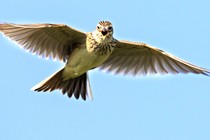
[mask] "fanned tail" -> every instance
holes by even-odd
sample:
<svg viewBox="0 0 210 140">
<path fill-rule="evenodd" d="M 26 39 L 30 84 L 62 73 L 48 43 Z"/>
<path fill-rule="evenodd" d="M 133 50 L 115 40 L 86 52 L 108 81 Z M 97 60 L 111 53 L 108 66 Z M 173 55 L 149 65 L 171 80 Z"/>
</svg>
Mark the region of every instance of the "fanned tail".
<svg viewBox="0 0 210 140">
<path fill-rule="evenodd" d="M 45 92 L 48 91 L 50 92 L 57 89 L 61 90 L 63 94 L 67 94 L 70 99 L 74 93 L 74 95 L 77 100 L 81 96 L 83 100 L 86 100 L 86 96 L 90 96 L 89 97 L 92 101 L 92 94 L 90 86 L 90 83 L 88 78 L 87 73 L 85 73 L 78 77 L 71 79 L 65 80 L 64 82 L 62 75 L 64 68 L 61 69 L 50 76 L 32 88 L 33 91 L 41 92 L 41 91 Z"/>
</svg>

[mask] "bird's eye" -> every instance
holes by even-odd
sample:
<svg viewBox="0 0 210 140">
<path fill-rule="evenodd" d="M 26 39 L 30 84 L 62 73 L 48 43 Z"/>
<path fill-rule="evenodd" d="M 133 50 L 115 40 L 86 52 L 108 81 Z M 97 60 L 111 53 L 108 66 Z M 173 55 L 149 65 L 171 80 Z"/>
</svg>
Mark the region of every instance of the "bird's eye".
<svg viewBox="0 0 210 140">
<path fill-rule="evenodd" d="M 97 26 L 97 29 L 100 29 L 100 26 Z"/>
<path fill-rule="evenodd" d="M 110 26 L 109 28 L 108 26 L 108 30 L 112 30 L 114 28 Z"/>
</svg>

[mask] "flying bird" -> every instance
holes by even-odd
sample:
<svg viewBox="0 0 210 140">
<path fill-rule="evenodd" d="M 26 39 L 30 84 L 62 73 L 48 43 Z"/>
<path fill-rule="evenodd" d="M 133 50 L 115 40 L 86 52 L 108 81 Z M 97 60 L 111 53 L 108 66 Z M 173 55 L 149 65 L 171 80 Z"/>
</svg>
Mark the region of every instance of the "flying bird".
<svg viewBox="0 0 210 140">
<path fill-rule="evenodd" d="M 114 30 L 111 22 L 107 21 L 100 21 L 97 25 L 94 31 L 85 33 L 63 24 L 7 24 L 9 23 L 0 24 L 0 32 L 12 40 L 16 41 L 20 46 L 30 52 L 47 58 L 51 58 L 59 60 L 65 63 L 65 66 L 32 88 L 32 90 L 39 92 L 43 91 L 44 92 L 48 91 L 50 92 L 57 89 L 61 90 L 62 94 L 67 94 L 70 99 L 73 94 L 76 99 L 82 98 L 84 101 L 88 97 L 92 99 L 92 94 L 90 84 L 87 73 L 90 69 L 99 68 L 108 72 L 112 72 L 117 74 L 120 73 L 127 75 L 165 74 L 171 73 L 172 74 L 182 73 L 186 74 L 188 73 L 201 74 L 209 76 L 210 72 L 209 70 L 196 66 L 162 50 L 144 43 L 137 42 L 121 41 L 114 38 L 113 35 Z"/>
</svg>

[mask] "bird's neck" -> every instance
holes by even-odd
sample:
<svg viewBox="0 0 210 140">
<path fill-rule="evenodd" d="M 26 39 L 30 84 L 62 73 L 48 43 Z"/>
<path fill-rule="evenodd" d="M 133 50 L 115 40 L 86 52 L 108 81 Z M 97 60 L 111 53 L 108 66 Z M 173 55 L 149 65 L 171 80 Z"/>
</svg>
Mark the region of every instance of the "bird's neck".
<svg viewBox="0 0 210 140">
<path fill-rule="evenodd" d="M 100 54 L 109 54 L 113 52 L 115 44 L 116 44 L 116 40 L 112 37 L 111 39 L 106 39 L 102 40 L 99 38 L 93 33 L 88 33 L 87 36 L 86 43 L 86 47 L 88 52 L 94 52 Z"/>
</svg>

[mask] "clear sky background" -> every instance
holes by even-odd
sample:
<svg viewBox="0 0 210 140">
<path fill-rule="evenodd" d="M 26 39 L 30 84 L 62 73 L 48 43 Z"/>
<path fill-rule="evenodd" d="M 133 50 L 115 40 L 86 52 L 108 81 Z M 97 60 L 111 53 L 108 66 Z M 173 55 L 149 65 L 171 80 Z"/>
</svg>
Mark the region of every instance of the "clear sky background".
<svg viewBox="0 0 210 140">
<path fill-rule="evenodd" d="M 14 43 L 5 38 L 1 34 L 0 42 L 0 140 L 7 140 L 105 140 L 210 140 L 210 77 L 190 74 L 186 75 L 181 74 L 177 75 L 153 76 L 132 77 L 116 76 L 112 74 L 108 74 L 95 70 L 89 72 L 94 97 L 93 101 L 88 100 L 85 102 L 82 100 L 70 99 L 62 95 L 58 90 L 51 93 L 38 93 L 30 91 L 30 88 L 45 78 L 64 65 L 63 63 L 42 59 L 29 53 L 21 49 Z M 120 0 L 90 1 L 74 0 L 76 1 L 66 0 L 53 1 L 51 0 L 38 0 L 34 1 L 22 0 L 2 0 L 0 3 L 0 22 L 21 23 L 63 23 L 86 32 L 94 30 L 97 23 L 101 20 L 108 20 L 112 22 L 114 26 L 114 36 L 118 39 L 137 41 L 142 41 L 162 49 L 192 63 L 206 68 L 210 68 L 210 0 L 193 1 L 189 0 L 132 0 L 126 1 Z"/>
</svg>

